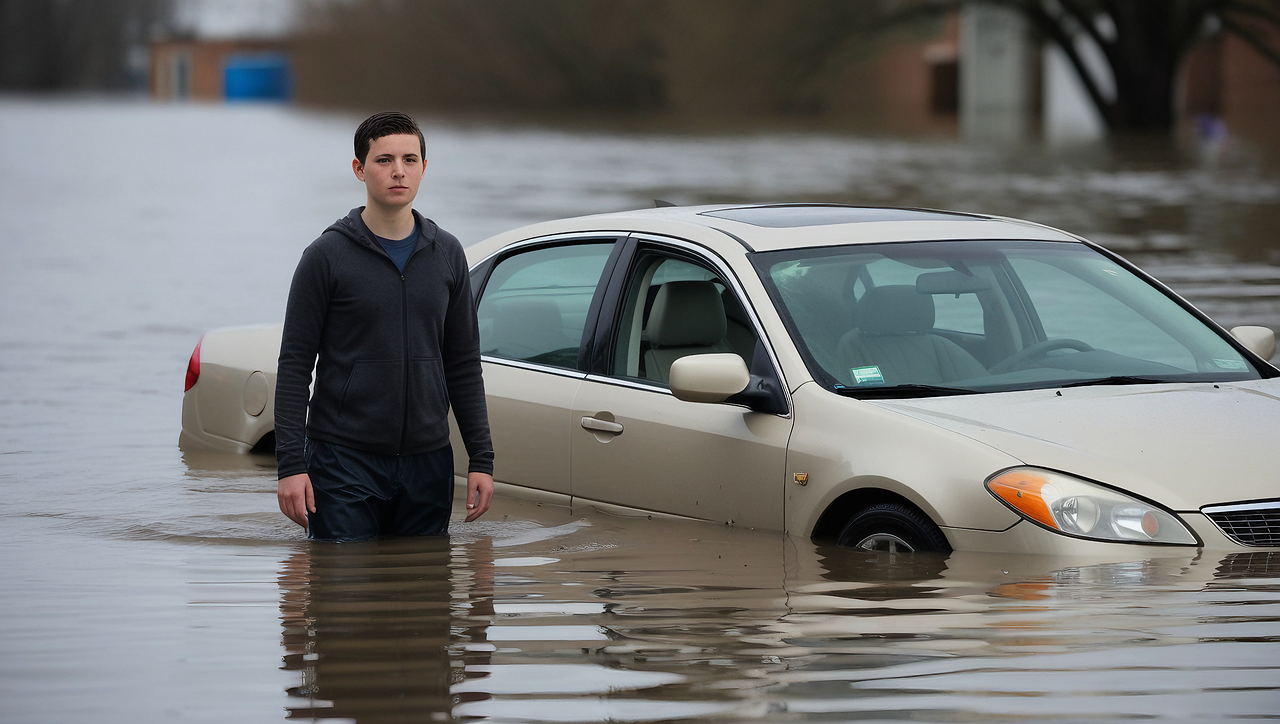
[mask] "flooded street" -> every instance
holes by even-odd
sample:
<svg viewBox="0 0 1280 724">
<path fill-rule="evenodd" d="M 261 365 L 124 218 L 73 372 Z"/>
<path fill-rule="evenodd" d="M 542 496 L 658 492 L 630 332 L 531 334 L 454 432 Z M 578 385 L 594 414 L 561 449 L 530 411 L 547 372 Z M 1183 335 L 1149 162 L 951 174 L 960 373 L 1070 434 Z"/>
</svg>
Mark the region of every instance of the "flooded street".
<svg viewBox="0 0 1280 724">
<path fill-rule="evenodd" d="M 783 534 L 706 524 L 623 518 L 502 498 L 480 522 L 454 525 L 449 539 L 313 545 L 276 508 L 274 460 L 265 457 L 187 453 L 177 448 L 184 370 L 197 339 L 209 328 L 279 321 L 298 254 L 328 224 L 364 199 L 350 171 L 351 135 L 361 117 L 272 106 L 156 105 L 140 101 L 0 99 L 0 439 L 0 722 L 511 721 L 1059 721 L 1280 719 L 1280 555 L 1208 556 L 1193 550 L 1118 547 L 1115 560 L 951 554 L 889 557 L 837 549 Z M 902 141 L 792 132 L 707 135 L 490 125 L 426 120 L 429 166 L 417 207 L 467 244 L 530 221 L 676 202 L 805 200 L 933 207 L 1011 215 L 1055 225 L 1102 243 L 1143 266 L 1226 326 L 1257 323 L 1280 331 L 1280 177 L 1239 144 L 1195 150 L 991 149 L 947 141 Z"/>
</svg>

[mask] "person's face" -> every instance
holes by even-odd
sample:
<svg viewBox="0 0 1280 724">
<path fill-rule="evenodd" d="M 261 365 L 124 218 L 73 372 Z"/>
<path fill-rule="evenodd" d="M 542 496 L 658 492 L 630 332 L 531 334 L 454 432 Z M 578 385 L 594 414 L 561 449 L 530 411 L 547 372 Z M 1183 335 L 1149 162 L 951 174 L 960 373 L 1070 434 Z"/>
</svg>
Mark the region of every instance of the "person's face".
<svg viewBox="0 0 1280 724">
<path fill-rule="evenodd" d="M 425 160 L 421 156 L 420 142 L 417 136 L 412 134 L 396 134 L 372 140 L 364 165 L 357 159 L 353 159 L 353 169 L 357 177 L 366 184 L 370 203 L 389 208 L 397 208 L 413 203 L 425 172 Z"/>
</svg>

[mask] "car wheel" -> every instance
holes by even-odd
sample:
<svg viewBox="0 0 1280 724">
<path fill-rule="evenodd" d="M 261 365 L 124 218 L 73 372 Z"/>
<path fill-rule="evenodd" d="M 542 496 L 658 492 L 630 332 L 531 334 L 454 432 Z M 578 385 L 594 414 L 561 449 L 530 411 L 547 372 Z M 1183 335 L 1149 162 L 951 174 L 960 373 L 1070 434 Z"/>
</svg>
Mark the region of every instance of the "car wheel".
<svg viewBox="0 0 1280 724">
<path fill-rule="evenodd" d="M 864 509 L 851 518 L 841 531 L 837 539 L 838 544 L 866 551 L 891 552 L 949 552 L 951 549 L 940 529 L 925 515 L 912 507 L 896 503 L 880 503 Z"/>
</svg>

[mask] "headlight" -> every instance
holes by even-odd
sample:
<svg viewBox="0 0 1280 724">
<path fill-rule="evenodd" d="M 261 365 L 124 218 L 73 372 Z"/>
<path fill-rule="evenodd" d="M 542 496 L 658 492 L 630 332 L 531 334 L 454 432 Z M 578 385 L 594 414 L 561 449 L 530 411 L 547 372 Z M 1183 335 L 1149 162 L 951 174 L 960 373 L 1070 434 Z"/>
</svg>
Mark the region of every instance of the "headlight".
<svg viewBox="0 0 1280 724">
<path fill-rule="evenodd" d="M 987 480 L 986 486 L 991 493 L 1020 515 L 1051 530 L 1073 536 L 1103 541 L 1195 545 L 1199 542 L 1188 528 L 1173 514 L 1157 506 L 1106 487 L 1064 474 L 1036 468 L 1014 468 L 1000 473 Z"/>
</svg>

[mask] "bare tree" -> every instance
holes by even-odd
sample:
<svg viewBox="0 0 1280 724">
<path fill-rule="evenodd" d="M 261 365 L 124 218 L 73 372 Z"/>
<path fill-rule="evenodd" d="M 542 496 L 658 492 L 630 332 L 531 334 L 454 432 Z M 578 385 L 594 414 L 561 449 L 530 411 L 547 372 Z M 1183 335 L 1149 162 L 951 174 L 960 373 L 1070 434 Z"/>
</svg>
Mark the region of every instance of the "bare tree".
<svg viewBox="0 0 1280 724">
<path fill-rule="evenodd" d="M 105 89 L 128 87 L 132 81 L 129 53 L 132 49 L 145 44 L 154 25 L 170 21 L 171 0 L 0 0 L 0 88 L 23 90 Z"/>
<path fill-rule="evenodd" d="M 1110 130 L 1171 132 L 1175 124 L 1176 83 L 1189 51 L 1211 30 L 1237 35 L 1266 58 L 1280 65 L 1280 0 L 786 0 L 434 0 L 312 0 L 315 24 L 295 46 L 300 97 L 311 102 L 380 106 L 389 98 L 417 97 L 431 107 L 533 110 L 596 109 L 761 115 L 822 115 L 838 101 L 846 109 L 855 105 L 838 95 L 849 91 L 845 72 L 903 34 L 937 32 L 937 18 L 973 2 L 1002 6 L 1022 14 L 1040 37 L 1060 47 Z M 1084 61 L 1083 46 L 1091 42 L 1098 46 L 1107 68 L 1101 72 Z"/>
<path fill-rule="evenodd" d="M 833 83 L 833 70 L 858 53 L 884 0 L 697 0 L 412 0 L 311 0 L 310 25 L 295 46 L 300 98 L 307 102 L 376 106 L 390 98 L 418 97 L 429 107 L 518 110 L 602 110 L 740 115 L 821 114 Z"/>
<path fill-rule="evenodd" d="M 377 0 L 316 0 L 311 10 L 312 23 L 294 47 L 299 71 L 299 96 L 305 100 L 324 103 L 375 105 L 415 97 L 430 107 L 521 109 L 600 109 L 645 110 L 662 104 L 662 83 L 657 64 L 650 4 L 644 0 L 418 0 L 402 3 Z"/>
<path fill-rule="evenodd" d="M 915 0 L 885 15 L 886 26 L 917 15 L 949 12 L 961 6 L 974 3 L 1001 6 L 1020 12 L 1040 35 L 1063 51 L 1107 127 L 1113 131 L 1171 131 L 1175 123 L 1175 98 L 1178 74 L 1189 51 L 1212 26 L 1241 38 L 1264 57 L 1279 66 L 1280 0 Z M 1114 83 L 1114 94 L 1106 93 L 1108 83 L 1084 61 L 1080 43 L 1087 38 L 1098 46 Z"/>
</svg>

